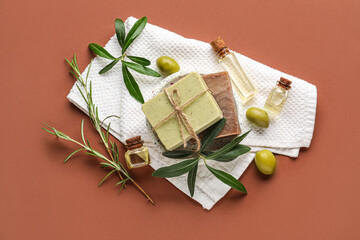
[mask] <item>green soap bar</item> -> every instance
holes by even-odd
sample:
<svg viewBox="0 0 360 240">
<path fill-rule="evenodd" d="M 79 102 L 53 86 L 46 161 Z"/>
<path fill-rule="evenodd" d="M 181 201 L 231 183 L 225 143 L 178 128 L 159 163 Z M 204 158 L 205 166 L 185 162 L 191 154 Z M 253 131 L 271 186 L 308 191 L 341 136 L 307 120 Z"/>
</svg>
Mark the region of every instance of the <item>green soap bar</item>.
<svg viewBox="0 0 360 240">
<path fill-rule="evenodd" d="M 222 118 L 223 116 L 222 112 L 212 94 L 208 91 L 198 97 L 183 109 L 190 122 L 196 133 L 199 133 L 206 129 Z M 196 72 L 192 72 L 171 86 L 166 90 L 171 94 L 176 87 L 180 94 L 180 106 L 208 88 L 200 74 Z M 169 100 L 164 92 L 162 92 L 142 105 L 142 110 L 150 123 L 154 127 L 174 110 Z M 167 150 L 171 151 L 181 146 L 183 143 L 177 119 L 174 115 L 156 129 L 155 130 L 159 138 Z M 183 130 L 186 141 L 188 141 L 191 137 L 183 125 Z"/>
</svg>

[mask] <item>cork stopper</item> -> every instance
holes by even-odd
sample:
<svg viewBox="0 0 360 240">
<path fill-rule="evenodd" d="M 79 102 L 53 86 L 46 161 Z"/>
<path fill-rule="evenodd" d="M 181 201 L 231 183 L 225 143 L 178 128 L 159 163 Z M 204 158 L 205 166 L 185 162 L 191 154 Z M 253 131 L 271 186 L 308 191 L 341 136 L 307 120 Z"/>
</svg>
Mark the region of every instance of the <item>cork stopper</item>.
<svg viewBox="0 0 360 240">
<path fill-rule="evenodd" d="M 141 141 L 141 136 L 135 136 L 137 137 L 130 138 L 126 140 L 126 144 L 128 145 L 124 146 L 129 150 L 130 150 L 142 147 L 143 145 L 143 141 Z"/>
<path fill-rule="evenodd" d="M 288 90 L 292 87 L 290 86 L 292 82 L 292 81 L 289 80 L 282 77 L 281 77 L 279 82 L 278 80 L 278 86 L 279 86 L 287 90 Z"/>
<path fill-rule="evenodd" d="M 220 57 L 222 57 L 228 53 L 229 53 L 229 49 L 225 46 L 225 43 L 223 39 L 219 35 L 219 37 L 210 43 L 210 44 L 214 50 L 214 51 L 220 55 Z"/>
</svg>

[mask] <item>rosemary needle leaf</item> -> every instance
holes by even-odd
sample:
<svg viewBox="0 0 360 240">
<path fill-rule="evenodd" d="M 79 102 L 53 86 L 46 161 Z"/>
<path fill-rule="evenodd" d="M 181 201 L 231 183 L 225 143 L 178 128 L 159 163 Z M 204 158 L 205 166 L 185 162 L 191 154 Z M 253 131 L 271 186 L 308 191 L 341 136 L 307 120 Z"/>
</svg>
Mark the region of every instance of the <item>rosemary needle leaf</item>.
<svg viewBox="0 0 360 240">
<path fill-rule="evenodd" d="M 125 181 L 126 183 L 126 179 L 123 180 L 118 182 L 114 185 L 119 185 L 124 183 Z"/>
<path fill-rule="evenodd" d="M 95 154 L 96 153 L 90 152 L 86 152 L 85 154 L 97 157 L 99 156 Z M 101 162 L 100 164 L 102 164 Z"/>
<path fill-rule="evenodd" d="M 160 168 L 153 172 L 152 176 L 159 177 L 167 178 L 176 177 L 184 174 L 188 172 L 198 163 L 199 159 L 197 158 L 195 159 L 185 160 L 179 163 L 166 167 Z"/>
<path fill-rule="evenodd" d="M 83 93 L 79 85 L 77 83 L 76 85 L 83 98 L 87 105 L 89 105 L 89 103 L 87 99 Z"/>
<path fill-rule="evenodd" d="M 116 64 L 119 60 L 117 59 L 115 60 L 114 60 L 109 64 L 104 67 L 104 68 L 99 71 L 99 74 L 103 74 L 110 70 L 112 67 L 116 65 Z"/>
<path fill-rule="evenodd" d="M 247 193 L 247 192 L 243 184 L 241 183 L 235 178 L 231 175 L 227 173 L 220 170 L 215 169 L 206 164 L 206 166 L 213 175 L 221 181 L 231 187 L 242 192 Z"/>
<path fill-rule="evenodd" d="M 91 104 L 92 102 L 92 96 L 91 98 L 92 94 L 92 82 L 90 82 L 89 89 L 89 99 L 91 99 Z"/>
<path fill-rule="evenodd" d="M 141 57 L 131 56 L 127 56 L 128 58 L 134 62 L 139 64 L 143 66 L 147 66 L 151 64 L 151 62 L 147 59 Z"/>
<path fill-rule="evenodd" d="M 109 133 L 111 122 L 110 122 L 106 130 L 106 139 L 104 140 L 108 140 L 109 138 Z"/>
<path fill-rule="evenodd" d="M 191 197 L 193 197 L 194 193 L 196 177 L 197 174 L 198 164 L 197 162 L 196 165 L 189 171 L 187 179 L 188 186 Z"/>
<path fill-rule="evenodd" d="M 141 65 L 136 63 L 126 62 L 127 61 L 122 61 L 122 64 L 126 66 L 139 73 L 150 76 L 157 77 L 161 77 L 161 75 L 157 72 L 156 71 Z"/>
<path fill-rule="evenodd" d="M 112 60 L 116 60 L 117 59 L 113 56 L 102 47 L 99 45 L 95 43 L 90 43 L 89 46 L 90 50 L 96 54 L 97 55 L 104 58 Z"/>
<path fill-rule="evenodd" d="M 128 179 L 125 179 L 121 181 L 114 185 L 118 185 L 121 184 L 121 185 L 118 191 L 120 192 L 124 186 L 127 180 Z"/>
<path fill-rule="evenodd" d="M 134 40 L 135 40 L 145 27 L 147 22 L 147 17 L 144 17 L 136 21 L 132 28 L 131 28 L 124 41 L 124 43 L 122 47 L 122 53 L 124 54 L 127 49 Z"/>
<path fill-rule="evenodd" d="M 105 180 L 113 173 L 116 171 L 115 169 L 111 171 L 101 180 L 101 181 L 98 185 L 99 188 Z"/>
<path fill-rule="evenodd" d="M 82 139 L 84 144 L 86 144 L 85 138 L 84 135 L 84 129 L 83 131 L 84 125 L 84 119 L 82 119 L 81 126 L 81 133 Z"/>
<path fill-rule="evenodd" d="M 105 162 L 101 162 L 100 165 L 101 168 L 106 168 L 107 167 L 114 168 L 114 166 L 110 164 Z"/>
<path fill-rule="evenodd" d="M 79 148 L 81 149 L 76 150 L 69 155 L 64 161 L 65 164 L 74 154 L 75 154 L 80 151 L 85 150 L 84 148 Z"/>
<path fill-rule="evenodd" d="M 91 68 L 93 60 L 91 60 L 87 71 L 86 77 L 85 81 L 86 79 L 86 83 L 87 82 Z"/>
<path fill-rule="evenodd" d="M 50 131 L 51 130 L 45 129 L 47 128 L 42 127 L 42 129 L 50 134 L 55 135 L 55 133 Z"/>
<path fill-rule="evenodd" d="M 110 118 L 115 117 L 120 119 L 120 117 L 116 115 L 112 115 L 108 116 L 101 121 L 101 125 L 103 125 L 103 124 L 106 120 Z"/>
<path fill-rule="evenodd" d="M 213 141 L 217 135 L 221 132 L 225 125 L 226 121 L 226 119 L 224 118 L 222 118 L 208 129 L 206 132 L 206 133 L 201 142 L 201 147 L 200 152 L 208 147 Z"/>
<path fill-rule="evenodd" d="M 125 65 L 122 65 L 122 71 L 125 84 L 131 96 L 135 98 L 138 101 L 143 104 L 144 102 L 144 100 L 141 92 L 138 85 L 133 77 Z"/>
<path fill-rule="evenodd" d="M 51 128 L 48 124 L 44 123 L 43 123 L 45 126 L 51 129 Z"/>
<path fill-rule="evenodd" d="M 92 149 L 90 143 L 88 139 L 86 139 L 87 146 L 91 149 Z"/>
<path fill-rule="evenodd" d="M 125 37 L 125 29 L 124 22 L 120 19 L 116 19 L 115 22 L 115 29 L 117 38 L 119 43 L 122 48 L 124 43 Z"/>
</svg>

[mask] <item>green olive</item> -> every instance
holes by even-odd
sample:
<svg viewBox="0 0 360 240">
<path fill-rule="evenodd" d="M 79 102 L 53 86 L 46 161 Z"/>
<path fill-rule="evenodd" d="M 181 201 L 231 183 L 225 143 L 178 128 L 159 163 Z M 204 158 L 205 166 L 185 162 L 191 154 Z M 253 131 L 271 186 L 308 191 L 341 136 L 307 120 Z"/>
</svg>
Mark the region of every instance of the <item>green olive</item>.
<svg viewBox="0 0 360 240">
<path fill-rule="evenodd" d="M 264 150 L 257 152 L 255 156 L 255 163 L 257 167 L 260 172 L 266 175 L 270 175 L 273 174 L 276 168 L 276 159 L 272 152 L 271 152 L 268 150 Z"/>
<path fill-rule="evenodd" d="M 166 56 L 162 56 L 158 58 L 156 62 L 159 69 L 162 73 L 166 75 L 170 75 L 179 71 L 180 70 L 180 66 L 179 65 L 175 60 L 170 57 Z"/>
<path fill-rule="evenodd" d="M 262 128 L 268 128 L 269 126 L 269 117 L 267 113 L 267 112 L 262 109 L 256 107 L 252 107 L 248 109 L 247 108 L 246 115 L 247 119 L 255 125 Z"/>
</svg>

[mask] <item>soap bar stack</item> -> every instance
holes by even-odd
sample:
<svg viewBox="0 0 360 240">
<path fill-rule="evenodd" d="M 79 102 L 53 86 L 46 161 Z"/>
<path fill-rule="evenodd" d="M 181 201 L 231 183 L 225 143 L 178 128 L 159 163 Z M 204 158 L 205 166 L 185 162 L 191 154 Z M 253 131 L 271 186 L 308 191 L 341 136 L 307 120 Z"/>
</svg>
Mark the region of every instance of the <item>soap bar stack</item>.
<svg viewBox="0 0 360 240">
<path fill-rule="evenodd" d="M 181 107 L 183 112 L 186 116 L 191 126 L 197 134 L 205 130 L 218 121 L 223 118 L 223 114 L 220 108 L 200 74 L 196 72 L 192 72 L 174 84 L 167 88 L 168 95 L 174 95 L 178 102 L 178 107 Z M 146 117 L 154 129 L 165 148 L 170 151 L 179 147 L 183 144 L 183 140 L 178 120 L 174 112 L 174 108 L 165 92 L 162 92 L 143 104 L 142 109 Z M 182 122 L 180 122 L 183 130 L 185 141 L 188 141 L 191 137 Z M 178 92 L 174 92 L 175 88 Z M 168 117 L 171 113 L 172 115 Z"/>
</svg>

